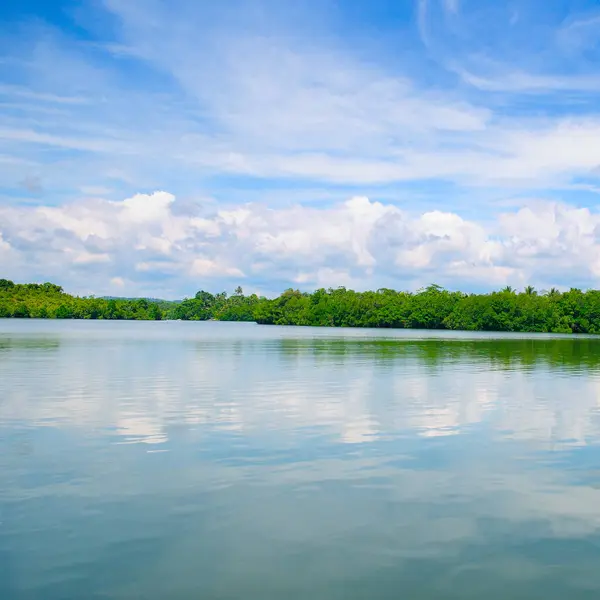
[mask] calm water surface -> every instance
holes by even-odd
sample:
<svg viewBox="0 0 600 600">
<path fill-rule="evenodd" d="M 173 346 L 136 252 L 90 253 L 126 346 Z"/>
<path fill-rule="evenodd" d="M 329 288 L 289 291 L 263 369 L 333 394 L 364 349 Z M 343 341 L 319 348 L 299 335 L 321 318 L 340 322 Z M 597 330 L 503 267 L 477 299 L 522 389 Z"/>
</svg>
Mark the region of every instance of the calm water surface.
<svg viewBox="0 0 600 600">
<path fill-rule="evenodd" d="M 583 599 L 600 597 L 600 339 L 264 327 L 251 324 L 0 321 L 0 599 L 314 599 Z"/>
</svg>

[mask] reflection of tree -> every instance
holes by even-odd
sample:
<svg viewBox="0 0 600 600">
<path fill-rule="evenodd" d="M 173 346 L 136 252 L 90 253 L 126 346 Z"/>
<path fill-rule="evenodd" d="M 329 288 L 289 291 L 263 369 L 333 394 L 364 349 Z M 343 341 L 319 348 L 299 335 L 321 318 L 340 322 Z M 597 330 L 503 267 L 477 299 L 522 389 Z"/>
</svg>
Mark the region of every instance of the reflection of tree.
<svg viewBox="0 0 600 600">
<path fill-rule="evenodd" d="M 303 435 L 304 428 L 333 432 L 346 442 L 368 442 L 376 438 L 414 432 L 423 436 L 459 434 L 468 426 L 483 422 L 522 439 L 564 441 L 581 444 L 597 438 L 600 427 L 597 408 L 597 377 L 572 375 L 597 371 L 600 366 L 599 338 L 494 338 L 482 336 L 409 339 L 398 336 L 375 338 L 376 332 L 338 332 L 311 330 L 264 328 L 253 325 L 174 325 L 175 329 L 151 327 L 152 336 L 136 338 L 137 327 L 121 334 L 123 325 L 113 326 L 110 336 L 94 334 L 91 338 L 6 335 L 0 342 L 0 421 L 22 421 L 40 425 L 73 423 L 83 427 L 113 426 L 120 439 L 131 442 L 154 442 L 167 440 L 171 426 L 184 424 L 212 431 L 241 431 L 250 436 L 269 430 Z M 57 350 L 49 358 L 53 368 L 49 368 L 42 352 Z M 37 376 L 28 378 L 25 369 Z"/>
<path fill-rule="evenodd" d="M 337 359 L 363 357 L 379 361 L 410 360 L 421 362 L 431 367 L 447 363 L 457 363 L 487 365 L 492 368 L 503 369 L 525 368 L 545 364 L 552 367 L 570 370 L 593 370 L 600 369 L 600 340 L 586 338 L 564 339 L 539 338 L 531 339 L 484 339 L 480 340 L 438 339 L 419 340 L 383 339 L 360 340 L 356 339 L 279 339 L 280 350 L 283 355 L 307 354 L 324 359 L 333 358 Z"/>
<path fill-rule="evenodd" d="M 41 350 L 45 351 L 54 350 L 58 350 L 60 346 L 60 337 L 34 337 L 30 338 L 16 337 L 2 337 L 0 340 L 0 352 L 8 352 L 16 350 Z"/>
</svg>

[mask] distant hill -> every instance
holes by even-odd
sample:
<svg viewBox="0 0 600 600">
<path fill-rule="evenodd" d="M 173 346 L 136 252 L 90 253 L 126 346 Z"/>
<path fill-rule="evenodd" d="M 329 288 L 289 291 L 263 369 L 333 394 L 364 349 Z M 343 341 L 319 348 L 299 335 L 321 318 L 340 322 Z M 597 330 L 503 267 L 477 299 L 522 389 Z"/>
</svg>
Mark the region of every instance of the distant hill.
<svg viewBox="0 0 600 600">
<path fill-rule="evenodd" d="M 100 296 L 99 299 L 110 300 L 118 300 L 129 301 L 144 300 L 148 302 L 158 303 L 173 304 L 180 303 L 182 300 L 169 300 L 157 298 L 143 297 L 132 297 L 110 296 Z"/>
</svg>

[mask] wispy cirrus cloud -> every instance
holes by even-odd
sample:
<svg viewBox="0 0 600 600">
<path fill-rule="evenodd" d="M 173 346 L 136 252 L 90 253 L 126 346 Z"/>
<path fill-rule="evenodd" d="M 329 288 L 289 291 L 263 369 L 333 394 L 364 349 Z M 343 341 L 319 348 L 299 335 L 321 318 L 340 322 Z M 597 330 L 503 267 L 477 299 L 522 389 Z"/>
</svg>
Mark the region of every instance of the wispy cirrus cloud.
<svg viewBox="0 0 600 600">
<path fill-rule="evenodd" d="M 569 15 L 558 32 L 558 39 L 561 44 L 569 50 L 577 52 L 586 49 L 593 49 L 600 41 L 600 35 L 599 31 L 600 25 L 600 11 L 595 10 L 585 14 L 579 14 Z"/>
<path fill-rule="evenodd" d="M 525 0 L 506 6 L 483 4 L 469 0 L 420 0 L 387 15 L 385 3 L 352 7 L 308 0 L 287 7 L 275 2 L 234 2 L 228 7 L 180 0 L 176 3 L 107 0 L 46 22 L 26 14 L 0 45 L 0 108 L 0 197 L 6 219 L 35 222 L 46 234 L 20 236 L 3 223 L 0 228 L 11 254 L 10 269 L 38 276 L 28 265 L 42 260 L 36 245 L 54 248 L 55 263 L 44 263 L 51 273 L 83 265 L 102 274 L 104 283 L 117 278 L 136 287 L 173 281 L 178 291 L 195 277 L 240 276 L 264 289 L 295 281 L 307 286 L 342 279 L 360 286 L 383 279 L 416 286 L 417 274 L 382 268 L 382 260 L 397 265 L 399 253 L 366 249 L 374 263 L 347 251 L 359 242 L 346 236 L 342 250 L 326 251 L 328 236 L 313 238 L 314 218 L 322 219 L 336 232 L 333 213 L 353 232 L 347 198 L 366 196 L 387 199 L 367 205 L 386 207 L 379 220 L 408 224 L 427 235 L 435 211 L 464 222 L 462 248 L 485 247 L 487 259 L 459 256 L 451 268 L 452 244 L 422 245 L 403 249 L 401 255 L 431 280 L 453 272 L 453 281 L 472 287 L 471 273 L 490 285 L 516 277 L 545 278 L 545 262 L 539 253 L 525 266 L 518 245 L 503 238 L 500 257 L 490 223 L 500 213 L 488 199 L 547 197 L 547 206 L 587 205 L 592 217 L 600 172 L 600 115 L 595 100 L 600 82 L 593 68 L 593 12 L 566 15 L 555 2 L 535 17 Z M 243 208 L 265 226 L 264 239 L 250 227 L 248 240 L 258 235 L 266 249 L 285 257 L 275 223 L 282 227 L 295 260 L 270 267 L 271 280 L 234 252 L 254 257 L 257 248 L 238 243 L 239 225 L 226 225 L 213 215 Z M 104 221 L 97 211 L 125 215 L 123 198 L 141 198 L 149 215 L 156 207 L 156 189 L 167 189 L 179 198 L 161 213 L 172 229 L 157 236 L 158 224 L 127 230 L 116 217 Z M 231 252 L 215 237 L 194 229 L 200 217 L 181 208 L 212 196 L 210 228 L 227 232 Z M 114 271 L 117 237 L 137 245 L 142 229 L 156 247 L 139 248 Z M 99 248 L 90 248 L 63 222 L 88 227 L 88 212 L 95 227 L 104 226 L 104 237 L 94 234 Z M 298 244 L 305 239 L 326 258 L 316 262 Z M 581 280 L 595 282 L 593 257 L 582 268 Z M 293 215 L 303 227 L 287 229 L 284 215 Z M 378 44 L 363 34 L 380 28 Z M 585 30 L 585 45 L 568 42 Z M 390 234 L 386 243 L 395 248 L 396 236 Z M 152 255 L 170 247 L 167 258 Z"/>
</svg>

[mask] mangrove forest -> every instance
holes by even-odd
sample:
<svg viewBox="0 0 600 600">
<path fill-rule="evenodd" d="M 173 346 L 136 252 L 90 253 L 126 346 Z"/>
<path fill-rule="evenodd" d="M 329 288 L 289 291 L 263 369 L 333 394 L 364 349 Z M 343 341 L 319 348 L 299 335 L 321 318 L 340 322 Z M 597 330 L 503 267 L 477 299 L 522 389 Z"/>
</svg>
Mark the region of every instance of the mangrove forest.
<svg viewBox="0 0 600 600">
<path fill-rule="evenodd" d="M 523 332 L 584 333 L 600 334 L 600 291 L 572 289 L 562 292 L 556 289 L 539 292 L 530 286 L 519 292 L 511 287 L 485 294 L 477 294 L 446 290 L 436 285 L 431 285 L 414 293 L 389 289 L 359 292 L 344 288 L 319 289 L 311 293 L 288 289 L 274 299 L 245 294 L 239 286 L 232 295 L 199 291 L 194 297 L 176 301 L 136 298 L 79 297 L 65 293 L 61 286 L 51 283 L 19 283 L 0 278 L 0 318 L 141 320 L 195 320 L 243 321 L 274 325 L 388 328 L 409 328 Z"/>
</svg>

